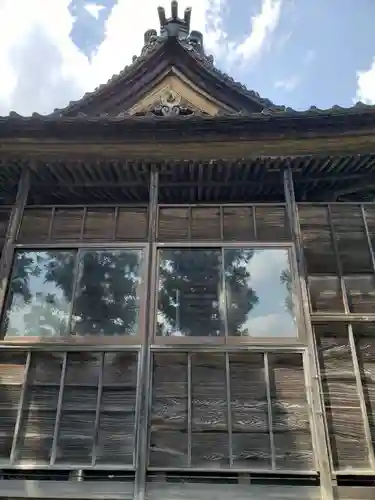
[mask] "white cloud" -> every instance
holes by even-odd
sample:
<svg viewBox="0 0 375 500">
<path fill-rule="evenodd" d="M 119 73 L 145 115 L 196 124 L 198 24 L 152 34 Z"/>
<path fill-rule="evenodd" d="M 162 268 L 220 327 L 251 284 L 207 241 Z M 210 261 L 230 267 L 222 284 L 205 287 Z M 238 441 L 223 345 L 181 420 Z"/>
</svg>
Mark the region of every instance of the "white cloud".
<svg viewBox="0 0 375 500">
<path fill-rule="evenodd" d="M 278 25 L 280 19 L 282 3 L 282 0 L 263 0 L 260 13 L 251 19 L 251 31 L 248 37 L 239 44 L 235 49 L 236 56 L 247 62 L 248 62 L 259 56 L 263 49 L 266 48 L 270 37 L 273 33 Z"/>
<path fill-rule="evenodd" d="M 79 51 L 70 38 L 70 33 L 74 20 L 67 9 L 71 0 L 0 0 L 0 114 L 7 114 L 11 110 L 27 115 L 33 112 L 50 113 L 54 108 L 66 106 L 70 100 L 77 100 L 86 92 L 92 90 L 131 63 L 132 56 L 139 54 L 143 44 L 143 31 L 158 26 L 157 8 L 161 3 L 169 10 L 170 0 L 137 0 L 137 10 L 129 0 L 118 0 L 106 23 L 104 40 L 91 62 Z M 266 46 L 269 35 L 274 31 L 279 19 L 282 0 L 264 0 L 259 15 L 252 19 L 250 35 L 240 43 L 232 42 L 223 28 L 225 11 L 229 0 L 179 0 L 180 14 L 188 5 L 193 8 L 192 28 L 202 31 L 207 52 L 212 53 L 223 66 L 233 53 L 240 60 L 250 61 Z M 101 5 L 93 1 L 91 5 Z"/>
<path fill-rule="evenodd" d="M 105 7 L 102 5 L 94 3 L 90 3 L 85 5 L 85 10 L 90 14 L 96 19 L 98 19 L 100 11 L 104 9 Z"/>
<path fill-rule="evenodd" d="M 275 82 L 274 87 L 278 89 L 282 89 L 288 92 L 295 90 L 300 83 L 300 77 L 296 75 L 295 75 L 285 80 L 279 80 Z"/>
<path fill-rule="evenodd" d="M 367 104 L 375 104 L 375 56 L 369 69 L 357 72 L 357 88 L 356 101 L 362 101 Z"/>
</svg>

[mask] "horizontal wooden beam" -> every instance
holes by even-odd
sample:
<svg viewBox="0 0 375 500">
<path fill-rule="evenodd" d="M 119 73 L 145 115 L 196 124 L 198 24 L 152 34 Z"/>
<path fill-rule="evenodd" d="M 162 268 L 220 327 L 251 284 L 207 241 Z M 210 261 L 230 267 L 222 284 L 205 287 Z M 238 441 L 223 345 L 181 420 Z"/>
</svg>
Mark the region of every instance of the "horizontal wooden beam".
<svg viewBox="0 0 375 500">
<path fill-rule="evenodd" d="M 101 500 L 121 500 L 133 498 L 133 482 L 105 481 L 85 481 L 81 482 L 77 481 L 29 480 L 0 480 L 0 496 L 6 498 L 21 498 L 50 499 Z"/>
<path fill-rule="evenodd" d="M 306 137 L 286 137 L 282 135 L 275 137 L 265 137 L 261 139 L 239 139 L 230 141 L 224 140 L 202 140 L 198 142 L 193 142 L 182 138 L 180 142 L 157 142 L 152 140 L 135 142 L 104 140 L 88 141 L 25 139 L 3 139 L 0 148 L 0 155 L 10 158 L 21 159 L 35 158 L 41 161 L 56 160 L 63 161 L 81 159 L 94 160 L 113 159 L 133 161 L 140 161 L 146 159 L 150 162 L 168 160 L 182 161 L 193 160 L 211 160 L 215 159 L 236 160 L 240 158 L 257 158 L 263 156 L 302 156 L 360 154 L 373 154 L 375 147 L 375 133 L 366 134 L 344 134 L 336 136 Z"/>
</svg>

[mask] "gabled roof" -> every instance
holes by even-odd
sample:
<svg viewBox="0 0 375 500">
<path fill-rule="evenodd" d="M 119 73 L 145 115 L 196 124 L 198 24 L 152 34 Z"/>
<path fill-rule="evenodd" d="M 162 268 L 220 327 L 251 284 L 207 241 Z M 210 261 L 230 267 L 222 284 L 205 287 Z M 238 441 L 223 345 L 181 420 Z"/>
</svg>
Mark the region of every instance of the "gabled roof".
<svg viewBox="0 0 375 500">
<path fill-rule="evenodd" d="M 114 76 L 105 84 L 100 86 L 92 92 L 85 94 L 81 100 L 70 102 L 65 109 L 56 109 L 52 115 L 57 117 L 66 116 L 72 117 L 81 114 L 96 116 L 105 114 L 111 116 L 123 115 L 128 113 L 133 114 L 132 109 L 140 99 L 149 93 L 167 77 L 173 75 L 185 81 L 187 85 L 195 89 L 195 93 L 209 96 L 211 100 L 217 103 L 221 113 L 230 114 L 240 113 L 245 114 L 260 113 L 264 110 L 278 109 L 270 100 L 262 98 L 255 92 L 248 89 L 215 67 L 213 57 L 206 54 L 203 44 L 203 36 L 200 32 L 190 30 L 191 9 L 185 9 L 183 20 L 178 17 L 178 1 L 171 1 L 171 17 L 167 19 L 164 8 L 159 7 L 160 33 L 153 29 L 147 30 L 144 35 L 144 45 L 139 57 L 133 56 L 133 63 L 118 74 Z M 200 109 L 193 109 L 194 114 Z"/>
<path fill-rule="evenodd" d="M 23 117 L 12 111 L 7 117 L 0 117 L 0 127 L 15 130 L 18 126 L 22 129 L 40 125 L 58 123 L 69 121 L 84 123 L 88 121 L 103 122 L 127 122 L 135 119 L 172 117 L 192 118 L 196 116 L 211 117 L 249 117 L 257 120 L 278 118 L 285 119 L 314 118 L 331 119 L 340 123 L 343 118 L 368 122 L 368 116 L 372 114 L 371 121 L 375 120 L 375 106 L 369 105 L 359 102 L 351 107 L 346 108 L 335 105 L 328 109 L 320 109 L 314 106 L 301 112 L 285 106 L 278 106 L 216 68 L 213 57 L 205 52 L 202 33 L 190 29 L 191 9 L 185 9 L 183 18 L 178 18 L 178 2 L 174 0 L 171 4 L 171 17 L 167 19 L 164 8 L 158 7 L 160 25 L 159 33 L 154 29 L 147 30 L 144 35 L 144 45 L 139 56 L 133 56 L 133 62 L 119 73 L 93 91 L 85 94 L 80 100 L 70 102 L 65 108 L 59 109 L 48 115 L 33 113 L 31 117 Z"/>
</svg>

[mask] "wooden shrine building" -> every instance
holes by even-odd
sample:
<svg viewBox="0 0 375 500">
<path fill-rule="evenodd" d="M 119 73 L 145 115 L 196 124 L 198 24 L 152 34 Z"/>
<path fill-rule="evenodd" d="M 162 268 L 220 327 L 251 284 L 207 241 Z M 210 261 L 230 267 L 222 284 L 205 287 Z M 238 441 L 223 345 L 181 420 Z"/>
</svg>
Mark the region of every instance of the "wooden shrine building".
<svg viewBox="0 0 375 500">
<path fill-rule="evenodd" d="M 218 70 L 204 48 L 202 33 L 190 29 L 190 9 L 178 16 L 177 2 L 172 1 L 170 17 L 159 7 L 160 31 L 146 31 L 142 53 L 118 75 L 83 98 L 47 116 L 22 117 L 14 113 L 0 119 L 0 298 L 1 320 L 0 365 L 0 499 L 31 498 L 39 499 L 238 500 L 367 500 L 375 498 L 375 107 L 359 104 L 351 108 L 311 109 L 301 112 L 273 104 Z"/>
</svg>

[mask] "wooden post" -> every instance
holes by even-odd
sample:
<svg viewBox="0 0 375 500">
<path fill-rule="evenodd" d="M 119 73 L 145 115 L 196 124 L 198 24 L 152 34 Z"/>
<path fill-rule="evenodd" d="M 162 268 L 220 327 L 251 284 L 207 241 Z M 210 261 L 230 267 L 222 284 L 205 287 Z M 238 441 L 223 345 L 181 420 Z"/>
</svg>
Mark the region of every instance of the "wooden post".
<svg viewBox="0 0 375 500">
<path fill-rule="evenodd" d="M 154 294 L 156 290 L 156 285 L 155 281 L 156 273 L 155 265 L 156 259 L 156 246 L 155 246 L 157 230 L 158 191 L 159 179 L 158 172 L 155 165 L 152 165 L 150 179 L 149 202 L 149 224 L 148 237 L 149 249 L 148 253 L 147 280 L 146 292 L 147 294 L 145 306 L 146 316 L 145 326 L 146 330 L 141 351 L 141 356 L 140 379 L 138 382 L 138 389 L 141 395 L 139 417 L 137 428 L 137 451 L 135 463 L 136 467 L 134 497 L 135 500 L 144 500 L 146 497 L 146 489 L 148 458 L 149 438 L 149 423 L 151 384 L 152 366 L 151 347 L 153 331 L 152 327 L 154 319 Z"/>
<path fill-rule="evenodd" d="M 318 377 L 319 371 L 314 334 L 310 317 L 307 282 L 301 234 L 291 169 L 287 168 L 284 172 L 284 186 L 287 211 L 296 255 L 300 292 L 300 296 L 302 300 L 302 305 L 303 324 L 306 332 L 307 346 L 308 371 L 310 375 L 310 388 L 314 425 L 315 442 L 314 451 L 317 456 L 317 461 L 319 465 L 321 496 L 322 500 L 334 500 L 335 496 L 333 479 L 331 472 L 329 449 L 329 443 L 324 420 L 323 411 L 323 404 L 319 388 Z"/>
<path fill-rule="evenodd" d="M 15 204 L 12 210 L 4 246 L 0 262 L 0 312 L 2 313 L 4 305 L 7 288 L 11 271 L 14 252 L 14 246 L 17 239 L 22 219 L 28 196 L 30 184 L 30 172 L 28 168 L 22 170 Z"/>
</svg>

